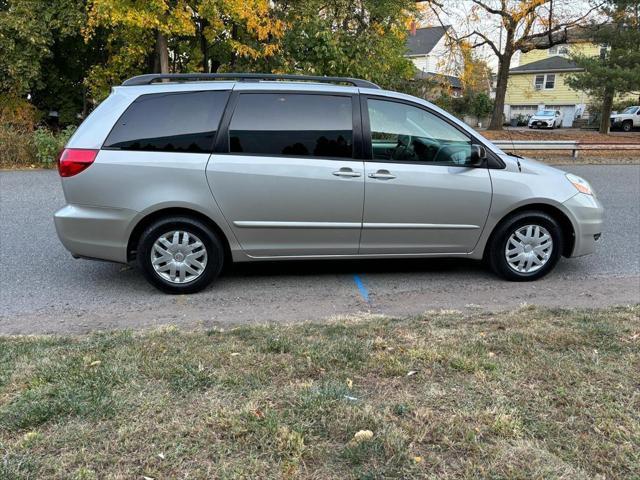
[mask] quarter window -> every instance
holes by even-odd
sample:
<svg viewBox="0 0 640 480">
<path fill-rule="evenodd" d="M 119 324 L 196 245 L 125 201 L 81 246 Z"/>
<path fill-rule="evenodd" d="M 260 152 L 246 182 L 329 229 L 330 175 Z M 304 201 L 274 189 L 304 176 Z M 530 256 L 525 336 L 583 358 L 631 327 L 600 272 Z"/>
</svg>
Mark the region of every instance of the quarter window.
<svg viewBox="0 0 640 480">
<path fill-rule="evenodd" d="M 230 152 L 265 155 L 351 158 L 353 147 L 353 113 L 351 97 L 343 96 L 296 94 L 281 94 L 241 94 L 229 127 L 229 140 Z"/>
<path fill-rule="evenodd" d="M 197 92 L 165 93 L 142 95 L 135 100 L 119 119 L 104 143 L 104 148 L 125 150 L 200 153 L 208 153 L 212 151 L 214 138 L 230 92 L 218 91 Z"/>
<path fill-rule="evenodd" d="M 369 99 L 368 108 L 371 130 L 373 159 L 379 161 L 388 161 L 409 162 L 461 166 L 467 162 L 471 153 L 471 138 L 435 115 L 419 108 L 396 102 Z"/>
</svg>

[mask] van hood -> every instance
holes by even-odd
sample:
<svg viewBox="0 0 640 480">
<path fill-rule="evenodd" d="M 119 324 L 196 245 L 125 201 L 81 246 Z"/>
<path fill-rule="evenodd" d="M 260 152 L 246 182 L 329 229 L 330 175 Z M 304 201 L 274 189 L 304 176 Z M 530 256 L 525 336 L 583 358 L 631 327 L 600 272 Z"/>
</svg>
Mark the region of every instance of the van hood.
<svg viewBox="0 0 640 480">
<path fill-rule="evenodd" d="M 514 170 L 526 174 L 549 175 L 555 175 L 564 176 L 566 172 L 558 168 L 551 166 L 528 157 L 517 157 L 504 153 L 501 157 L 506 163 L 512 165 Z"/>
<path fill-rule="evenodd" d="M 551 174 L 560 175 L 564 176 L 566 172 L 560 169 L 546 164 L 531 158 L 524 157 L 519 159 L 520 163 L 521 171 L 524 173 L 543 174 L 547 175 Z"/>
<path fill-rule="evenodd" d="M 629 114 L 623 114 L 619 113 L 621 114 L 611 114 L 610 117 L 611 119 L 615 119 L 628 117 L 631 115 Z"/>
</svg>

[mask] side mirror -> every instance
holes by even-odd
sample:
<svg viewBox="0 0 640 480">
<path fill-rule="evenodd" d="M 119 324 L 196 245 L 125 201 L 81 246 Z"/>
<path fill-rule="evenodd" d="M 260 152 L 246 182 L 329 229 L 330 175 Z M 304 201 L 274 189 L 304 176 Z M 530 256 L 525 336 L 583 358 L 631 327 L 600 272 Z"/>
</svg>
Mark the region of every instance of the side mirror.
<svg viewBox="0 0 640 480">
<path fill-rule="evenodd" d="M 478 167 L 482 166 L 484 162 L 487 158 L 487 152 L 485 147 L 481 145 L 471 145 L 471 149 L 469 157 L 467 162 L 467 166 L 474 167 Z"/>
</svg>

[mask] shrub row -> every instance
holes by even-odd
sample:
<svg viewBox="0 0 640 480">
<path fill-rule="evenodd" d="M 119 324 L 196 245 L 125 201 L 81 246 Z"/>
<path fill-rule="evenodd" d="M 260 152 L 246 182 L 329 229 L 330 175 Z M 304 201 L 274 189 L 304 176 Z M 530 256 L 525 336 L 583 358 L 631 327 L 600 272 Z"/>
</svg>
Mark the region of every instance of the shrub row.
<svg viewBox="0 0 640 480">
<path fill-rule="evenodd" d="M 44 167 L 50 167 L 55 163 L 57 156 L 77 127 L 70 126 L 61 131 L 56 133 L 45 127 L 40 127 L 33 131 L 24 130 L 11 126 L 0 126 L 0 167 L 5 168 Z"/>
</svg>

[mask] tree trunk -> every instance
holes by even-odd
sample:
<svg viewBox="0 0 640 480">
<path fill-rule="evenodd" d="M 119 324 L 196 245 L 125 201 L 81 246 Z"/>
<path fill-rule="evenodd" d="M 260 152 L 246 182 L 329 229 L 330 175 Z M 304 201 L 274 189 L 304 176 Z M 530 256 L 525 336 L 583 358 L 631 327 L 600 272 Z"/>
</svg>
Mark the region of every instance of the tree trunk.
<svg viewBox="0 0 640 480">
<path fill-rule="evenodd" d="M 208 54 L 208 43 L 203 33 L 202 32 L 200 39 L 200 44 L 202 56 L 203 56 L 202 61 L 202 67 L 204 73 L 210 73 L 209 59 Z"/>
<path fill-rule="evenodd" d="M 231 37 L 233 40 L 237 40 L 238 36 L 238 28 L 237 24 L 233 23 L 231 31 Z M 236 62 L 237 58 L 237 52 L 234 50 L 231 54 L 230 65 L 232 68 L 235 67 Z"/>
<path fill-rule="evenodd" d="M 608 134 L 610 129 L 610 117 L 612 109 L 615 92 L 613 86 L 607 85 L 605 88 L 603 99 L 601 114 L 600 127 L 599 132 L 603 134 Z"/>
<path fill-rule="evenodd" d="M 507 52 L 499 59 L 499 63 L 497 76 L 496 95 L 490 123 L 488 127 L 489 130 L 502 130 L 504 112 L 504 108 L 509 72 L 510 65 L 512 54 Z"/>
<path fill-rule="evenodd" d="M 158 31 L 156 37 L 156 50 L 157 56 L 159 60 L 159 72 L 164 74 L 169 73 L 169 67 L 168 44 L 167 39 L 165 35 Z"/>
<path fill-rule="evenodd" d="M 197 23 L 197 31 L 199 38 L 199 44 L 202 55 L 202 69 L 204 73 L 210 73 L 211 71 L 209 63 L 209 47 L 207 39 L 205 35 L 206 20 L 202 19 Z"/>
</svg>

